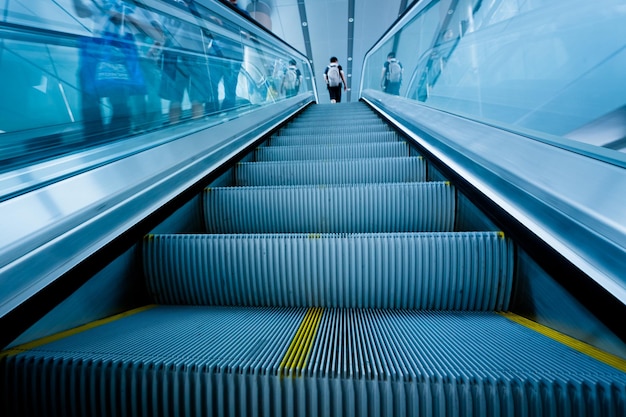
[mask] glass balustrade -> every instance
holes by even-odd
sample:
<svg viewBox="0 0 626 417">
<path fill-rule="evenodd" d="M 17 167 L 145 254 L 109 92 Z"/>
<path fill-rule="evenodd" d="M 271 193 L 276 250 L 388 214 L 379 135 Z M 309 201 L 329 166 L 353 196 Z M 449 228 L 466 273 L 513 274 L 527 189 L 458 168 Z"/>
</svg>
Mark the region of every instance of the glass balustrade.
<svg viewBox="0 0 626 417">
<path fill-rule="evenodd" d="M 297 95 L 314 94 L 310 67 L 307 58 L 218 2 L 195 2 L 193 8 L 183 1 L 59 0 L 5 1 L 0 26 L 0 79 L 3 83 L 3 92 L 0 96 L 0 172 L 89 147 L 138 135 L 175 124 L 199 119 L 218 122 L 225 113 L 230 115 L 251 111 Z"/>
<path fill-rule="evenodd" d="M 603 0 L 592 2 L 577 0 L 530 1 L 526 0 L 485 1 L 481 0 L 420 1 L 415 10 L 404 17 L 405 23 L 387 33 L 367 55 L 363 71 L 362 94 L 379 91 L 431 107 L 529 136 L 541 138 L 558 138 L 563 141 L 622 151 L 626 149 L 626 5 L 620 0 Z M 402 69 L 401 81 L 394 71 L 399 65 Z"/>
</svg>

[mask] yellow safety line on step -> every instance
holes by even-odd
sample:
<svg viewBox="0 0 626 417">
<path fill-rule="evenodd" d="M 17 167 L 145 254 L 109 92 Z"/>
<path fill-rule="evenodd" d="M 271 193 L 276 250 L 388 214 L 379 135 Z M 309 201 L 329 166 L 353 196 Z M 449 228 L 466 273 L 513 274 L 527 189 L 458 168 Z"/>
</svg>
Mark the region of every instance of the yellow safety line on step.
<svg viewBox="0 0 626 417">
<path fill-rule="evenodd" d="M 38 347 L 94 328 L 150 309 L 157 305 L 149 305 L 131 310 L 106 318 L 99 320 L 74 328 L 23 344 L 11 348 L 4 351 L 0 352 L 0 360 L 6 357 L 18 354 Z"/>
<path fill-rule="evenodd" d="M 303 319 L 288 349 L 279 366 L 278 371 L 281 377 L 286 376 L 292 373 L 293 376 L 300 375 L 301 370 L 305 367 L 311 351 L 323 313 L 323 308 L 310 308 Z"/>
<path fill-rule="evenodd" d="M 579 340 L 573 338 L 564 334 L 516 314 L 508 312 L 500 312 L 501 315 L 515 322 L 544 335 L 567 346 L 615 368 L 626 373 L 626 360 L 617 356 L 613 355 Z"/>
</svg>

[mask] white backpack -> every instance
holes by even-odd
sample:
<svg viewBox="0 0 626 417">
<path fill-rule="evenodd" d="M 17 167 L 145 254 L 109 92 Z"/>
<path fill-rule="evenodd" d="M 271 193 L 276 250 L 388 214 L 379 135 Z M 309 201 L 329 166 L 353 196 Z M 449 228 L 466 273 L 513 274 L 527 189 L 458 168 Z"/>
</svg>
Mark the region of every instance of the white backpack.
<svg viewBox="0 0 626 417">
<path fill-rule="evenodd" d="M 298 88 L 298 78 L 295 67 L 289 66 L 285 73 L 284 84 L 285 88 L 289 90 L 294 90 Z"/>
<path fill-rule="evenodd" d="M 387 79 L 388 81 L 393 83 L 397 83 L 401 82 L 402 76 L 402 68 L 396 59 L 393 59 L 389 61 L 389 63 L 387 73 Z"/>
<path fill-rule="evenodd" d="M 327 74 L 329 86 L 332 87 L 336 87 L 341 85 L 342 81 L 338 67 L 338 64 L 330 64 L 328 68 Z"/>
</svg>

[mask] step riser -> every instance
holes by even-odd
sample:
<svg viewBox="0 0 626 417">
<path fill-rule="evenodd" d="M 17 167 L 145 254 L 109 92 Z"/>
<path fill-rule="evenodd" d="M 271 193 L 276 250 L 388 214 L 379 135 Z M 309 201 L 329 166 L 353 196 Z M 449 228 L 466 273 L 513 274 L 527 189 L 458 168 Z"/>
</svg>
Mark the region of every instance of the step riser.
<svg viewBox="0 0 626 417">
<path fill-rule="evenodd" d="M 379 132 L 367 134 L 359 133 L 339 135 L 335 134 L 306 135 L 284 136 L 273 136 L 269 141 L 268 146 L 285 146 L 308 145 L 330 145 L 335 144 L 339 145 L 352 144 L 377 143 L 382 142 L 395 142 L 402 139 L 396 132 Z"/>
<path fill-rule="evenodd" d="M 241 163 L 236 166 L 235 173 L 236 184 L 240 186 L 304 185 L 327 184 L 389 183 L 412 182 L 421 182 L 426 180 L 426 166 L 424 160 L 418 157 L 406 157 L 404 158 L 388 158 L 334 161 L 313 161 L 253 163 Z"/>
<path fill-rule="evenodd" d="M 73 416 L 110 417 L 109 410 L 119 410 L 117 415 L 138 416 L 145 415 L 254 417 L 258 416 L 311 417 L 323 416 L 336 417 L 354 416 L 373 417 L 465 416 L 469 417 L 530 416 L 624 416 L 619 406 L 620 396 L 611 390 L 589 389 L 586 384 L 573 387 L 568 384 L 530 381 L 493 384 L 490 380 L 469 381 L 462 378 L 448 382 L 436 381 L 401 382 L 322 378 L 285 378 L 263 375 L 240 375 L 211 369 L 204 371 L 189 371 L 173 366 L 170 371 L 134 370 L 129 373 L 122 363 L 104 363 L 94 377 L 70 392 L 58 386 L 45 390 L 15 394 L 28 398 L 36 412 L 28 413 L 29 408 L 21 407 L 9 410 L 12 416 Z M 82 380 L 66 369 L 50 374 L 47 370 L 40 373 L 43 379 Z M 123 407 L 117 402 L 111 401 L 109 397 L 133 399 Z M 556 410 L 582 410 L 579 414 Z M 90 411 L 71 413 L 72 409 Z M 134 396 L 128 392 L 145 393 Z"/>
<path fill-rule="evenodd" d="M 455 200 L 455 189 L 447 183 L 414 183 L 410 184 L 388 184 L 345 187 L 338 186 L 316 187 L 239 187 L 206 189 L 204 196 L 207 233 L 346 233 L 452 231 L 454 226 Z"/>
<path fill-rule="evenodd" d="M 293 122 L 287 125 L 283 130 L 287 131 L 291 129 L 305 128 L 313 130 L 321 126 L 328 128 L 347 128 L 346 120 L 325 120 L 322 122 L 313 120 L 311 121 L 303 121 Z M 358 120 L 351 119 L 351 125 L 356 125 L 360 127 L 379 128 L 388 128 L 388 125 L 381 121 L 376 121 L 372 122 L 371 119 L 366 119 Z"/>
<path fill-rule="evenodd" d="M 399 142 L 395 143 L 382 143 L 351 145 L 319 146 L 292 146 L 260 147 L 255 150 L 255 160 L 261 162 L 287 161 L 300 160 L 298 161 L 351 159 L 368 158 L 401 157 L 409 155 L 409 146 L 404 142 Z"/>
<path fill-rule="evenodd" d="M 381 125 L 377 127 L 363 126 L 355 125 L 357 126 L 328 127 L 322 124 L 314 128 L 287 128 L 278 132 L 278 136 L 288 136 L 311 135 L 330 135 L 332 134 L 339 135 L 355 133 L 362 133 L 366 134 L 384 132 L 392 132 L 392 129 L 385 125 Z"/>
<path fill-rule="evenodd" d="M 144 269 L 150 290 L 157 302 L 165 304 L 257 306 L 422 309 L 478 311 L 506 311 L 512 285 L 513 253 L 510 242 L 496 233 L 464 233 L 459 234 L 327 235 L 230 235 L 226 236 L 192 235 L 166 235 L 149 237 L 144 243 Z"/>
</svg>

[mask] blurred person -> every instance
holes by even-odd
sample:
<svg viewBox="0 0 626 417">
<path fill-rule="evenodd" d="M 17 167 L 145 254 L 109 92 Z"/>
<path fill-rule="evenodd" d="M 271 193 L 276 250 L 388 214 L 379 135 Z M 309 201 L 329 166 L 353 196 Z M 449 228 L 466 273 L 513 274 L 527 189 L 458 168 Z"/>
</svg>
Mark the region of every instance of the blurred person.
<svg viewBox="0 0 626 417">
<path fill-rule="evenodd" d="M 162 56 L 163 64 L 160 88 L 160 96 L 169 102 L 168 114 L 170 123 L 176 123 L 180 121 L 182 116 L 182 103 L 186 92 L 191 104 L 191 118 L 198 118 L 204 115 L 204 103 L 211 101 L 211 92 L 209 78 L 209 64 L 206 54 L 212 42 L 210 34 L 201 27 L 173 17 L 164 17 L 161 23 L 166 37 Z M 170 0 L 174 5 L 197 16 L 198 14 L 193 0 Z"/>
<path fill-rule="evenodd" d="M 284 70 L 283 78 L 282 79 L 280 92 L 289 98 L 294 96 L 298 94 L 302 80 L 302 76 L 301 72 L 297 67 L 296 61 L 294 59 L 290 59 L 288 67 Z"/>
<path fill-rule="evenodd" d="M 137 35 L 139 55 L 139 61 L 146 86 L 146 95 L 135 95 L 131 97 L 131 132 L 139 132 L 151 129 L 162 125 L 162 107 L 161 98 L 159 93 L 162 69 L 162 56 L 163 40 L 155 40 L 143 34 Z"/>
<path fill-rule="evenodd" d="M 139 59 L 135 42 L 135 35 L 141 33 L 153 39 L 162 40 L 162 32 L 146 12 L 137 8 L 135 4 L 117 0 L 108 0 L 84 2 L 80 0 L 71 0 L 76 14 L 79 18 L 90 18 L 93 22 L 93 37 L 89 40 L 83 39 L 81 45 L 78 76 L 81 98 L 81 110 L 85 138 L 94 138 L 107 132 L 111 134 L 122 135 L 129 133 L 131 126 L 131 109 L 128 104 L 130 96 L 146 94 L 145 81 L 139 65 Z M 110 122 L 105 126 L 100 98 L 106 98 L 110 107 Z"/>
<path fill-rule="evenodd" d="M 223 38 L 217 39 L 213 36 L 211 47 L 207 49 L 210 56 L 210 63 L 209 70 L 211 94 L 212 101 L 206 104 L 207 112 L 226 111 L 236 106 L 237 95 L 236 91 L 240 72 L 244 58 L 243 46 L 239 43 Z M 237 0 L 229 0 L 225 2 L 249 18 L 251 18 L 250 14 L 244 9 L 239 6 Z M 219 101 L 219 85 L 222 84 L 224 96 L 221 105 Z M 210 19 L 222 27 L 225 24 L 220 19 L 214 17 Z"/>
<path fill-rule="evenodd" d="M 403 69 L 402 64 L 397 60 L 394 52 L 390 52 L 387 56 L 387 59 L 384 63 L 381 76 L 381 89 L 389 94 L 395 95 L 399 95 L 401 84 L 402 83 Z"/>
</svg>

